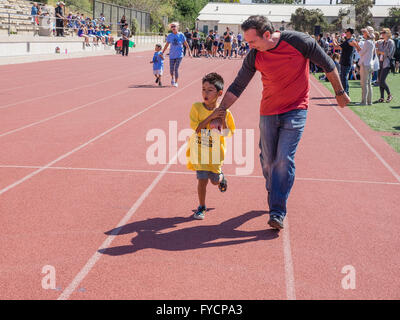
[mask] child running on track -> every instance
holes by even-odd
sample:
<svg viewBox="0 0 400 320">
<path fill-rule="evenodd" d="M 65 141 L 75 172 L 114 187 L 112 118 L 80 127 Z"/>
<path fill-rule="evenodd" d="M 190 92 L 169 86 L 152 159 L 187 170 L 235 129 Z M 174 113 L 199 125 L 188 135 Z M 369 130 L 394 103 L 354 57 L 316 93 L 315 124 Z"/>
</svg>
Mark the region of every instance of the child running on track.
<svg viewBox="0 0 400 320">
<path fill-rule="evenodd" d="M 186 155 L 188 161 L 187 168 L 197 172 L 199 206 L 193 217 L 196 219 L 204 219 L 206 211 L 206 188 L 209 180 L 213 185 L 217 185 L 221 192 L 225 192 L 227 188 L 227 182 L 221 170 L 224 158 L 225 150 L 225 136 L 232 136 L 235 129 L 235 123 L 231 112 L 227 111 L 226 115 L 222 122 L 222 126 L 218 131 L 213 127 L 212 120 L 221 117 L 220 111 L 217 108 L 219 104 L 218 99 L 223 93 L 224 80 L 218 73 L 209 73 L 202 80 L 202 90 L 203 102 L 198 102 L 193 104 L 190 112 L 190 126 L 195 131 L 190 140 Z"/>
<path fill-rule="evenodd" d="M 161 44 L 156 44 L 155 48 L 155 52 L 152 61 L 149 63 L 153 63 L 153 74 L 155 75 L 156 79 L 156 81 L 154 82 L 158 83 L 159 86 L 162 86 L 161 79 L 163 73 L 164 63 L 164 57 L 161 51 L 163 49 L 162 48 Z"/>
</svg>

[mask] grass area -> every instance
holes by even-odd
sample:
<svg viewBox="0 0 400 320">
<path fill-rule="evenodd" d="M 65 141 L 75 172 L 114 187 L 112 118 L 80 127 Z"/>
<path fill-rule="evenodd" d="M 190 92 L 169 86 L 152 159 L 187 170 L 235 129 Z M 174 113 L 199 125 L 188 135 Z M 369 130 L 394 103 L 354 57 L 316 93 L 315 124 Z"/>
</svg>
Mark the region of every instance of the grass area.
<svg viewBox="0 0 400 320">
<path fill-rule="evenodd" d="M 370 106 L 358 106 L 354 104 L 361 102 L 361 88 L 359 80 L 350 80 L 349 82 L 351 103 L 349 104 L 349 108 L 354 112 L 367 124 L 374 130 L 399 134 L 399 136 L 388 136 L 382 137 L 400 154 L 400 74 L 389 74 L 387 80 L 389 87 L 394 98 L 390 103 L 374 103 Z M 373 97 L 372 101 L 375 102 L 380 98 L 380 91 L 379 87 L 373 87 Z M 323 81 L 319 81 L 322 83 L 333 93 L 333 89 L 329 82 Z M 323 73 L 315 74 L 317 79 Z"/>
</svg>

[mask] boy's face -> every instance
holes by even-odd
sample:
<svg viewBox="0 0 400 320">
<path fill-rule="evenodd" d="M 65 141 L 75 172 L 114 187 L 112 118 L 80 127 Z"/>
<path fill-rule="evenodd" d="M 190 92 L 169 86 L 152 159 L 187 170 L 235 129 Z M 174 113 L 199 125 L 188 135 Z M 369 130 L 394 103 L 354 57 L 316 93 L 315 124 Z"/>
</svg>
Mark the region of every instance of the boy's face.
<svg viewBox="0 0 400 320">
<path fill-rule="evenodd" d="M 158 46 L 155 46 L 155 51 L 157 52 L 161 50 L 162 49 Z"/>
<path fill-rule="evenodd" d="M 203 83 L 202 88 L 202 95 L 204 103 L 208 106 L 216 103 L 217 99 L 221 96 L 223 92 L 222 90 L 218 91 L 216 87 L 212 84 L 211 84 L 207 81 Z"/>
</svg>

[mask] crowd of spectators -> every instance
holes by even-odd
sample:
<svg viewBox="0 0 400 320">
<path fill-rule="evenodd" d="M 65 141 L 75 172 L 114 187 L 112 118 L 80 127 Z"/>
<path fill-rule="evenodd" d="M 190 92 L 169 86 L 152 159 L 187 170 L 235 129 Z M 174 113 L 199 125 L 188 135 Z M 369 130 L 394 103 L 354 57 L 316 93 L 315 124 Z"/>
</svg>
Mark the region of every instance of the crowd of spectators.
<svg viewBox="0 0 400 320">
<path fill-rule="evenodd" d="M 323 49 L 334 61 L 341 76 L 341 80 L 345 91 L 349 94 L 349 80 L 360 80 L 362 91 L 362 98 L 361 105 L 372 105 L 372 86 L 380 87 L 380 99 L 376 102 L 380 103 L 385 101 L 390 102 L 393 98 L 389 87 L 386 81 L 387 75 L 391 72 L 394 74 L 399 73 L 400 55 L 400 40 L 397 32 L 392 35 L 390 28 L 382 28 L 379 33 L 369 26 L 362 29 L 360 35 L 355 35 L 354 29 L 348 28 L 343 34 L 335 33 L 320 34 L 317 36 L 312 36 Z M 310 72 L 314 73 L 323 71 L 310 62 Z M 319 78 L 328 81 L 323 75 Z M 387 95 L 385 99 L 385 92 Z"/>
<path fill-rule="evenodd" d="M 65 16 L 63 11 L 64 3 L 62 2 L 58 2 L 54 13 L 55 21 L 53 21 L 53 35 L 64 37 L 64 29 L 67 29 L 78 36 L 83 38 L 86 46 L 91 46 L 91 44 L 97 46 L 101 43 L 110 46 L 114 45 L 114 39 L 111 32 L 111 26 L 107 24 L 103 13 L 101 14 L 99 18 L 93 19 L 78 12 L 76 13 L 70 12 Z M 39 25 L 39 18 L 42 16 L 49 16 L 50 12 L 43 7 L 41 7 L 34 1 L 31 11 L 32 21 L 35 25 Z"/>
<path fill-rule="evenodd" d="M 189 45 L 193 57 L 220 58 L 229 59 L 241 57 L 242 59 L 250 50 L 248 43 L 244 41 L 241 33 L 236 34 L 227 27 L 225 32 L 220 35 L 217 31 L 211 30 L 206 34 L 200 33 L 198 29 L 190 31 L 187 27 L 184 34 Z M 186 48 L 184 48 L 184 55 L 186 55 Z"/>
</svg>

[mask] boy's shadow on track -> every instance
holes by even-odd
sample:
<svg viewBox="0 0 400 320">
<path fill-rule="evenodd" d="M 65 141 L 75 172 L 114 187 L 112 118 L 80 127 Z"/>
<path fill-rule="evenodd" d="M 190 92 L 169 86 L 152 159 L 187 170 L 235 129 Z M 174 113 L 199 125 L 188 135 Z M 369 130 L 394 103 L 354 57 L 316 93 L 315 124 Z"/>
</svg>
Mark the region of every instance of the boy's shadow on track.
<svg viewBox="0 0 400 320">
<path fill-rule="evenodd" d="M 150 248 L 162 250 L 173 251 L 190 250 L 202 248 L 227 246 L 249 242 L 263 240 L 270 240 L 278 237 L 279 231 L 272 229 L 265 229 L 267 224 L 266 220 L 262 230 L 254 231 L 246 231 L 236 230 L 239 226 L 252 219 L 267 214 L 267 211 L 250 211 L 237 217 L 225 221 L 217 225 L 199 225 L 182 229 L 170 231 L 162 233 L 161 231 L 165 229 L 175 228 L 178 224 L 195 221 L 192 216 L 188 217 L 154 218 L 131 223 L 104 233 L 108 235 L 124 235 L 134 233 L 138 233 L 131 241 L 131 245 L 120 246 L 98 250 L 105 255 L 118 256 L 137 252 L 137 251 Z M 230 239 L 225 241 L 211 242 L 222 239 Z"/>
<path fill-rule="evenodd" d="M 147 88 L 151 89 L 162 88 L 170 88 L 174 86 L 165 85 L 167 86 L 151 85 L 132 85 L 128 87 L 131 88 Z"/>
</svg>

